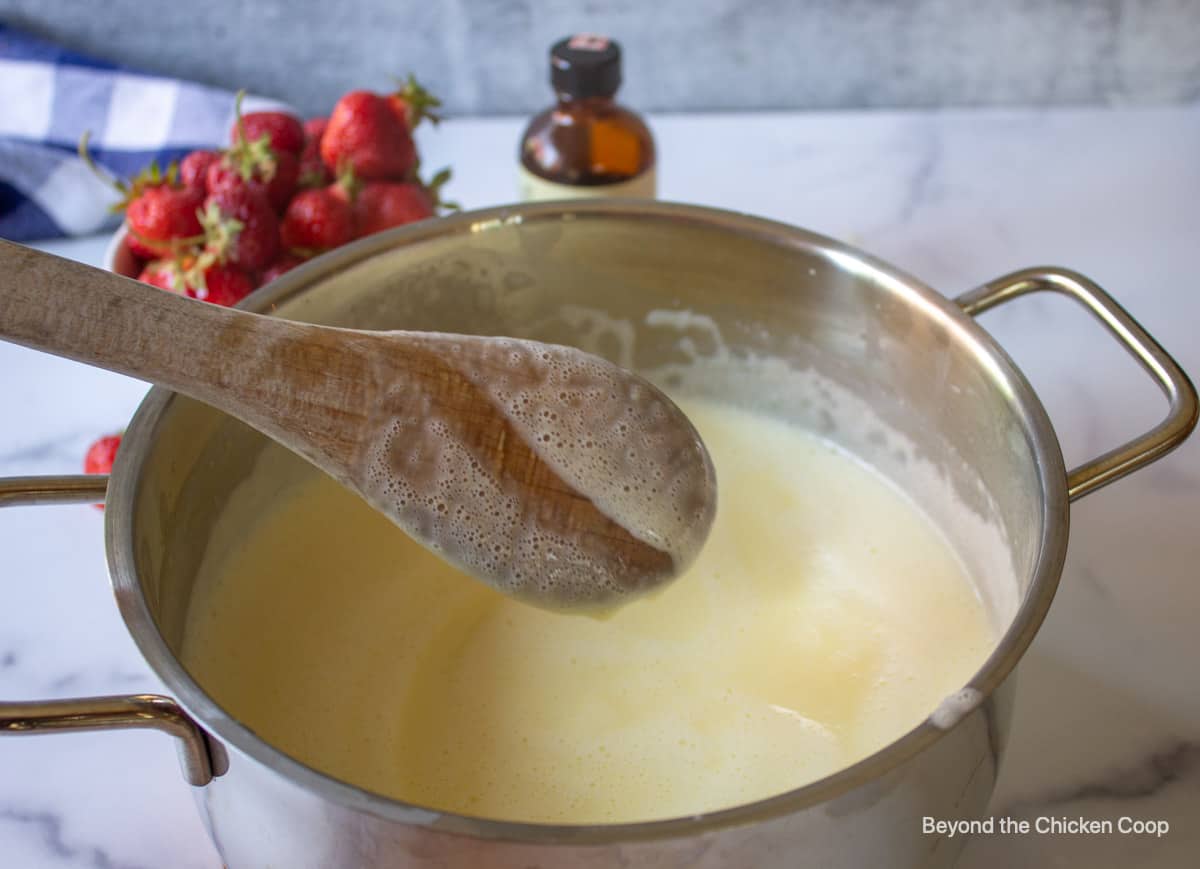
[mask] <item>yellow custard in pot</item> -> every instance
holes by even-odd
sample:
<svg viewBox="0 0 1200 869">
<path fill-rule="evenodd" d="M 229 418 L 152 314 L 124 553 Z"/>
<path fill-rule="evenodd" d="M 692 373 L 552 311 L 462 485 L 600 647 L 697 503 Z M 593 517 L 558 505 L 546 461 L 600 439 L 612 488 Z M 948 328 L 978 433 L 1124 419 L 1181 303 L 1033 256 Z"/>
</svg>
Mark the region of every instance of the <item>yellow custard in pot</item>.
<svg viewBox="0 0 1200 869">
<path fill-rule="evenodd" d="M 882 477 L 831 446 L 784 422 L 716 403 L 680 401 L 711 451 L 721 498 L 710 538 L 690 571 L 660 593 L 599 618 L 548 612 L 509 599 L 440 561 L 331 480 L 315 475 L 266 511 L 236 546 L 205 564 L 190 608 L 183 657 L 191 673 L 222 706 L 275 746 L 316 769 L 378 793 L 427 807 L 504 820 L 582 824 L 650 820 L 715 810 L 781 793 L 836 771 L 879 749 L 917 724 L 980 667 L 994 640 L 982 605 L 956 554 L 926 517 Z"/>
</svg>

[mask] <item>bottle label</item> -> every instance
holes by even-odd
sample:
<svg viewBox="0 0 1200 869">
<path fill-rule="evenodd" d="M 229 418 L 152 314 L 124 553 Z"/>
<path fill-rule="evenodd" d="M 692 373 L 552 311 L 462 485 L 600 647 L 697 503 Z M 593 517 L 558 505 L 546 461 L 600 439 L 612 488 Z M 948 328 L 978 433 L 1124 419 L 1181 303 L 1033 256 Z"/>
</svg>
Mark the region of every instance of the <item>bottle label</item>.
<svg viewBox="0 0 1200 869">
<path fill-rule="evenodd" d="M 608 48 L 610 41 L 607 37 L 600 35 L 585 33 L 575 35 L 570 38 L 567 44 L 569 48 L 576 50 L 599 52 L 604 51 Z"/>
<path fill-rule="evenodd" d="M 636 198 L 656 198 L 656 177 L 655 168 L 651 167 L 636 177 L 627 181 L 601 185 L 572 185 L 552 182 L 533 174 L 522 165 L 518 165 L 520 194 L 522 201 L 540 201 L 589 198 L 623 197 Z"/>
</svg>

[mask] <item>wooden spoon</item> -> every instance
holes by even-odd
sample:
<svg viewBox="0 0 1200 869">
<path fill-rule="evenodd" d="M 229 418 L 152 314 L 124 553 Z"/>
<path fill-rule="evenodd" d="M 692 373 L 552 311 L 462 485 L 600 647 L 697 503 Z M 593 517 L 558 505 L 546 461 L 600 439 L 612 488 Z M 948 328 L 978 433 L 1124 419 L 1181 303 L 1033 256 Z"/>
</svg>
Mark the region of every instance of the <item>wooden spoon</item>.
<svg viewBox="0 0 1200 869">
<path fill-rule="evenodd" d="M 0 242 L 0 338 L 166 386 L 228 412 L 299 454 L 356 492 L 424 545 L 496 588 L 535 603 L 557 607 L 609 605 L 656 586 L 681 572 L 700 549 L 715 513 L 714 468 L 693 426 L 673 403 L 642 378 L 573 348 L 510 339 L 427 333 L 348 330 L 277 319 L 191 300 L 126 278 L 6 242 Z"/>
</svg>

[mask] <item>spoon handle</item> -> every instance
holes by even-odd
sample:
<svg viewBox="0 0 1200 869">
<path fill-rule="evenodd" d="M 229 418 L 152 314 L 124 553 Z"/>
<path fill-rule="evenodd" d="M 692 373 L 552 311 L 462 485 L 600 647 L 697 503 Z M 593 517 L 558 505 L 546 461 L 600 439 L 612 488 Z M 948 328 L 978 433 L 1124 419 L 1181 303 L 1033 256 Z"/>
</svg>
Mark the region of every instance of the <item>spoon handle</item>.
<svg viewBox="0 0 1200 869">
<path fill-rule="evenodd" d="M 112 273 L 0 240 L 0 338 L 164 386 L 210 404 L 287 443 L 308 439 L 326 454 L 318 463 L 328 467 L 328 457 L 349 460 L 357 444 L 345 444 L 346 425 L 329 424 L 335 414 L 361 414 L 365 360 L 352 341 L 330 340 L 336 330 L 252 314 L 182 297 Z M 300 450 L 315 461 L 319 454 Z"/>
<path fill-rule="evenodd" d="M 229 325 L 229 311 L 155 289 L 124 277 L 7 242 L 0 242 L 0 335 L 9 341 L 175 388 L 191 383 L 222 361 L 216 352 L 214 337 Z"/>
</svg>

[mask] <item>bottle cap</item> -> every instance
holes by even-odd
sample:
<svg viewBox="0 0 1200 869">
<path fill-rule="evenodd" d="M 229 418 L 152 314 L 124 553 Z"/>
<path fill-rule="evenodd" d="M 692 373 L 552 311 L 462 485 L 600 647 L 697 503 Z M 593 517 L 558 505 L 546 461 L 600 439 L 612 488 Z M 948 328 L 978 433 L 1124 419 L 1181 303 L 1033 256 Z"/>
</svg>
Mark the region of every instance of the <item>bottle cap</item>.
<svg viewBox="0 0 1200 869">
<path fill-rule="evenodd" d="M 574 98 L 609 97 L 616 93 L 621 83 L 621 57 L 619 43 L 606 37 L 590 34 L 576 34 L 560 41 L 553 46 L 550 53 L 551 76 L 550 80 L 555 91 Z"/>
</svg>

